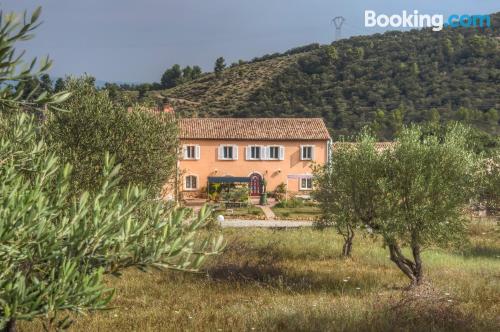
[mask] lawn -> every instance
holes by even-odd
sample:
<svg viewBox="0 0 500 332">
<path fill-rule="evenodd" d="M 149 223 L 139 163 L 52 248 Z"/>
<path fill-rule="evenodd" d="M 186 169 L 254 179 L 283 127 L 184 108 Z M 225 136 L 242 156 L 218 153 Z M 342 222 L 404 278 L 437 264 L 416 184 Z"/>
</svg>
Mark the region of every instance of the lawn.
<svg viewBox="0 0 500 332">
<path fill-rule="evenodd" d="M 424 255 L 425 270 L 434 290 L 415 294 L 404 291 L 409 282 L 390 261 L 387 252 L 378 240 L 357 233 L 355 240 L 353 258 L 348 260 L 340 258 L 341 238 L 332 230 L 319 231 L 309 228 L 289 230 L 255 229 L 223 229 L 228 244 L 225 253 L 209 261 L 204 272 L 196 275 L 170 271 L 151 271 L 146 273 L 130 269 L 120 278 L 108 277 L 109 283 L 118 289 L 112 304 L 116 309 L 77 318 L 73 330 L 78 331 L 264 331 L 337 331 L 354 330 L 369 331 L 392 330 L 418 331 L 433 330 L 498 330 L 500 309 L 500 231 L 494 223 L 486 224 L 474 224 L 469 227 L 470 241 L 464 241 L 460 249 L 435 249 L 426 251 Z M 38 331 L 41 325 L 34 323 L 21 323 L 21 330 Z M 408 298 L 413 298 L 410 310 L 401 303 Z"/>
<path fill-rule="evenodd" d="M 321 211 L 318 207 L 314 206 L 301 206 L 299 207 L 273 207 L 272 209 L 275 214 L 278 218 L 285 219 L 310 220 L 314 220 L 318 216 L 319 216 Z"/>
<path fill-rule="evenodd" d="M 226 218 L 231 219 L 265 219 L 264 212 L 259 208 L 253 205 L 249 205 L 248 207 L 230 208 L 222 210 L 218 210 L 214 211 L 214 215 L 223 214 Z"/>
</svg>

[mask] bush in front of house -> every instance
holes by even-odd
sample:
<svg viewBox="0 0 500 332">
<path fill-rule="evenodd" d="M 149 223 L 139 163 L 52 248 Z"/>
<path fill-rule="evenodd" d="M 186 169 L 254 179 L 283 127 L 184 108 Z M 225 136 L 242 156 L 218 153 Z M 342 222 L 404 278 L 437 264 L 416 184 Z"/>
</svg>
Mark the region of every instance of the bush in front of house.
<svg viewBox="0 0 500 332">
<path fill-rule="evenodd" d="M 278 208 L 295 208 L 302 207 L 306 205 L 306 203 L 303 199 L 297 198 L 290 198 L 292 199 L 282 201 L 276 204 L 275 207 Z"/>
<path fill-rule="evenodd" d="M 286 195 L 286 184 L 284 183 L 280 183 L 274 190 L 270 196 L 275 198 L 278 201 L 283 201 Z"/>
<path fill-rule="evenodd" d="M 230 187 L 225 190 L 222 190 L 220 195 L 222 200 L 227 202 L 231 202 L 236 203 L 234 202 L 243 203 L 247 203 L 249 199 L 249 190 L 247 186 L 236 186 L 234 187 Z"/>
</svg>

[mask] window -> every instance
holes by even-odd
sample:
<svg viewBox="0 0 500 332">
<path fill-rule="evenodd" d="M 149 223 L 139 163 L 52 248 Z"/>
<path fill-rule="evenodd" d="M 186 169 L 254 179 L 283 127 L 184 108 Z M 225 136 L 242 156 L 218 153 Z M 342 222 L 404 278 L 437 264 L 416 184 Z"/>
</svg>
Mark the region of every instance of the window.
<svg viewBox="0 0 500 332">
<path fill-rule="evenodd" d="M 266 160 L 266 147 L 264 146 L 254 145 L 250 145 L 245 148 L 245 159 L 248 160 Z"/>
<path fill-rule="evenodd" d="M 190 175 L 185 177 L 185 189 L 188 190 L 193 190 L 197 189 L 197 177 L 193 175 Z"/>
<path fill-rule="evenodd" d="M 195 146 L 187 146 L 186 149 L 186 159 L 194 159 L 195 157 Z"/>
<path fill-rule="evenodd" d="M 269 159 L 276 159 L 276 160 L 280 159 L 280 147 L 278 146 L 270 146 L 269 149 Z"/>
<path fill-rule="evenodd" d="M 218 154 L 219 160 L 237 160 L 238 158 L 238 147 L 235 145 L 220 145 L 219 148 L 219 152 Z"/>
<path fill-rule="evenodd" d="M 231 146 L 224 146 L 223 149 L 223 158 L 226 159 L 233 159 L 233 147 Z"/>
<path fill-rule="evenodd" d="M 285 150 L 284 146 L 268 146 L 266 150 L 267 152 L 267 159 L 270 160 L 284 160 L 284 156 Z"/>
<path fill-rule="evenodd" d="M 198 160 L 200 157 L 200 149 L 199 145 L 184 145 L 183 149 L 184 153 L 184 159 Z"/>
<path fill-rule="evenodd" d="M 300 190 L 312 190 L 312 178 L 301 178 L 300 181 Z"/>
<path fill-rule="evenodd" d="M 310 160 L 314 159 L 314 146 L 308 145 L 304 145 L 302 146 L 301 147 L 301 160 Z"/>
<path fill-rule="evenodd" d="M 250 151 L 250 158 L 253 159 L 260 159 L 261 157 L 261 147 L 259 146 L 251 146 Z"/>
</svg>

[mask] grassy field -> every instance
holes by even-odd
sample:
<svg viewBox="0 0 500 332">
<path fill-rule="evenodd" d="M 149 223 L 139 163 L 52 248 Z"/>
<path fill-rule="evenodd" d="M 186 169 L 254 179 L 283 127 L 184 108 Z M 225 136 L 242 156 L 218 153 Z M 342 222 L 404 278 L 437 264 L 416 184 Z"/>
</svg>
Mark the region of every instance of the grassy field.
<svg viewBox="0 0 500 332">
<path fill-rule="evenodd" d="M 469 227 L 470 241 L 464 241 L 460 249 L 430 249 L 424 254 L 425 270 L 432 287 L 425 287 L 417 292 L 403 291 L 408 282 L 389 260 L 387 252 L 377 240 L 358 234 L 355 239 L 354 256 L 348 260 L 339 258 L 341 239 L 333 230 L 319 231 L 310 228 L 290 230 L 254 229 L 223 229 L 228 245 L 224 254 L 211 260 L 203 273 L 197 275 L 168 271 L 153 271 L 146 273 L 135 270 L 128 271 L 119 279 L 110 276 L 108 281 L 118 289 L 112 304 L 116 309 L 77 318 L 72 330 L 79 331 L 268 331 L 339 331 L 356 330 L 365 331 L 398 330 L 407 331 L 498 330 L 500 313 L 500 231 L 494 223 L 481 225 L 475 223 Z M 39 331 L 40 325 L 35 322 L 21 324 L 21 331 Z"/>
</svg>

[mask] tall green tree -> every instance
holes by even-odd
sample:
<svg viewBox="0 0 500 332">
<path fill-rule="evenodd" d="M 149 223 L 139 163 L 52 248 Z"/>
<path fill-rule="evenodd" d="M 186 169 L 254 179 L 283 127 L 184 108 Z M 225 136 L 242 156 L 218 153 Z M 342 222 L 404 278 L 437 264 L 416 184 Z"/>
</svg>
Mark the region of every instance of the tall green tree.
<svg viewBox="0 0 500 332">
<path fill-rule="evenodd" d="M 220 57 L 216 59 L 214 67 L 214 71 L 216 76 L 219 77 L 221 77 L 220 76 L 225 68 L 226 68 L 225 59 L 222 57 Z"/>
<path fill-rule="evenodd" d="M 478 173 L 476 175 L 476 180 L 478 192 L 478 203 L 484 206 L 491 214 L 499 214 L 500 210 L 500 148 L 497 148 L 492 151 L 491 155 L 485 157 L 481 161 Z"/>
<path fill-rule="evenodd" d="M 176 86 L 181 78 L 182 78 L 182 72 L 181 68 L 178 64 L 174 64 L 173 66 L 165 71 L 161 78 L 161 83 L 163 88 L 170 88 Z"/>
<path fill-rule="evenodd" d="M 424 280 L 424 264 L 421 253 L 430 246 L 443 246 L 461 241 L 465 235 L 465 220 L 462 214 L 464 209 L 474 195 L 474 181 L 477 175 L 477 158 L 468 141 L 469 131 L 457 123 L 440 132 L 426 131 L 419 126 L 403 127 L 394 145 L 382 152 L 376 152 L 373 138 L 366 134 L 355 144 L 347 145 L 334 151 L 331 164 L 316 173 L 316 196 L 319 201 L 322 212 L 322 221 L 329 225 L 334 224 L 345 239 L 344 250 L 349 248 L 350 243 L 349 238 L 357 225 L 362 224 L 371 232 L 380 236 L 389 251 L 390 258 L 395 264 L 410 280 L 412 286 L 420 285 Z M 411 250 L 409 255 L 404 252 L 405 246 Z"/>
<path fill-rule="evenodd" d="M 324 166 L 316 167 L 314 171 L 315 188 L 313 195 L 318 202 L 321 210 L 321 216 L 317 223 L 318 227 L 334 226 L 344 239 L 342 250 L 342 256 L 347 257 L 351 255 L 356 228 L 365 225 L 370 225 L 379 217 L 381 202 L 384 198 L 383 192 L 378 183 L 383 177 L 383 167 L 380 154 L 376 150 L 371 136 L 364 132 L 357 139 L 357 143 L 339 143 L 334 146 L 329 163 Z"/>
<path fill-rule="evenodd" d="M 59 92 L 65 90 L 64 81 L 64 79 L 60 77 L 55 81 L 54 87 L 54 91 L 57 92 Z"/>
<path fill-rule="evenodd" d="M 63 161 L 74 165 L 73 176 L 73 185 L 76 190 L 85 190 L 94 191 L 98 186 L 98 175 L 102 173 L 105 152 L 111 152 L 121 166 L 121 178 L 120 185 L 125 186 L 131 183 L 151 188 L 152 192 L 159 196 L 162 187 L 175 175 L 177 158 L 178 136 L 175 118 L 168 114 L 154 113 L 140 106 L 127 110 L 123 105 L 117 104 L 110 98 L 107 90 L 97 90 L 86 77 L 78 79 L 67 79 L 65 83 L 66 88 L 73 96 L 60 106 L 71 112 L 54 112 L 49 116 L 45 127 L 48 141 L 56 150 Z"/>
<path fill-rule="evenodd" d="M 421 128 L 416 126 L 404 128 L 398 138 L 394 149 L 384 152 L 385 178 L 382 185 L 385 192 L 381 215 L 377 222 L 370 226 L 382 235 L 390 253 L 390 258 L 411 281 L 411 285 L 420 285 L 424 279 L 424 264 L 421 251 L 432 245 L 446 245 L 464 239 L 465 220 L 461 212 L 473 195 L 473 181 L 476 168 L 476 159 L 469 147 L 467 129 L 459 125 L 454 125 L 449 127 L 443 135 L 424 135 Z M 409 246 L 410 256 L 404 253 L 402 247 Z"/>
<path fill-rule="evenodd" d="M 202 71 L 201 67 L 200 67 L 196 65 L 194 66 L 193 66 L 191 74 L 192 75 L 192 79 L 196 79 L 200 77 L 201 77 L 202 73 Z"/>
</svg>

